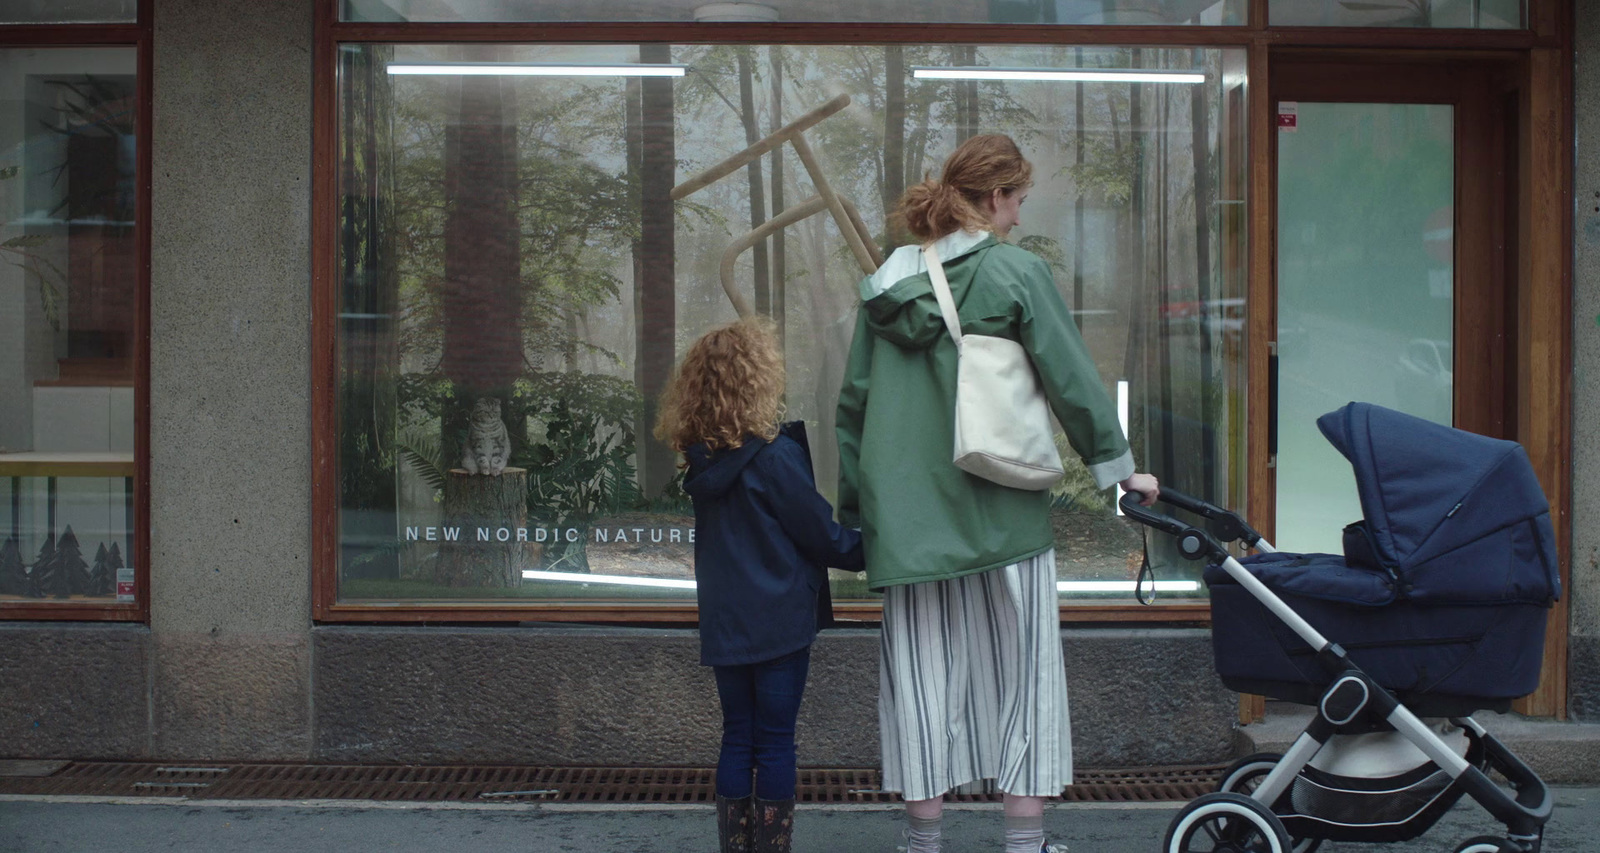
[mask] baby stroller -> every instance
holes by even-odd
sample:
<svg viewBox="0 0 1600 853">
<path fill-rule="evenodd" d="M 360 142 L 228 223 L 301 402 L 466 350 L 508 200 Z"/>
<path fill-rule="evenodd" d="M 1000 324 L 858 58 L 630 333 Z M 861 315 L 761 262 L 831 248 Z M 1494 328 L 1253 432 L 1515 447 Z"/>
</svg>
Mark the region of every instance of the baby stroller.
<svg viewBox="0 0 1600 853">
<path fill-rule="evenodd" d="M 1309 853 L 1326 841 L 1399 842 L 1421 836 L 1465 793 L 1508 827 L 1506 836 L 1477 836 L 1455 847 L 1456 853 L 1538 853 L 1552 806 L 1547 788 L 1531 769 L 1469 716 L 1480 710 L 1508 710 L 1512 699 L 1532 692 L 1538 681 L 1548 607 L 1559 595 L 1558 559 L 1547 504 L 1522 446 L 1441 426 L 1371 404 L 1352 403 L 1317 420 L 1323 435 L 1353 463 L 1364 519 L 1344 528 L 1344 555 L 1279 553 L 1235 513 L 1163 488 L 1159 501 L 1201 517 L 1200 526 L 1139 506 L 1136 493 L 1123 497 L 1123 512 L 1140 523 L 1177 537 L 1182 556 L 1212 561 L 1203 575 L 1211 594 L 1215 667 L 1228 688 L 1316 707 L 1312 721 L 1285 754 L 1251 755 L 1226 770 L 1217 792 L 1192 800 L 1171 822 L 1163 848 L 1166 852 Z M 1224 544 L 1238 541 L 1258 552 L 1241 560 L 1230 556 Z M 1510 781 L 1510 792 L 1490 780 L 1491 769 Z"/>
</svg>

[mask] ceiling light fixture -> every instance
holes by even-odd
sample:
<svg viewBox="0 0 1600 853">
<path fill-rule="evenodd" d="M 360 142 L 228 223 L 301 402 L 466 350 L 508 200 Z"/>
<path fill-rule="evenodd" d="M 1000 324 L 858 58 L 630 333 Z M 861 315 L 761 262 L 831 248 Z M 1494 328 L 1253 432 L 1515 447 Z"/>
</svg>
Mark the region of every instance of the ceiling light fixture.
<svg viewBox="0 0 1600 853">
<path fill-rule="evenodd" d="M 1206 76 L 1203 72 L 1126 69 L 1059 69 L 1037 68 L 961 67 L 914 67 L 911 74 L 915 79 L 977 81 L 1042 81 L 1196 84 L 1205 83 Z"/>
<path fill-rule="evenodd" d="M 488 62 L 432 62 L 428 63 L 398 63 L 387 65 L 387 72 L 392 75 L 503 76 L 596 76 L 619 77 L 684 77 L 688 66 L 663 64 L 593 64 L 500 63 Z"/>
</svg>

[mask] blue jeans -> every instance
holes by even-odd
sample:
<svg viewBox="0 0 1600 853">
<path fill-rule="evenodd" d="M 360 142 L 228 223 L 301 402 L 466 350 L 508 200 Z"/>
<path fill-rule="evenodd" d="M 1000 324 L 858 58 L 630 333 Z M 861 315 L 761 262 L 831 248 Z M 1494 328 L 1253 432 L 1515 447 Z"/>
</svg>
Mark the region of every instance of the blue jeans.
<svg viewBox="0 0 1600 853">
<path fill-rule="evenodd" d="M 716 780 L 716 794 L 730 798 L 745 798 L 753 792 L 762 800 L 786 800 L 795 797 L 796 769 L 795 726 L 808 672 L 810 647 L 757 664 L 713 667 L 723 713 L 723 733 Z M 756 779 L 752 786 L 752 770 Z"/>
</svg>

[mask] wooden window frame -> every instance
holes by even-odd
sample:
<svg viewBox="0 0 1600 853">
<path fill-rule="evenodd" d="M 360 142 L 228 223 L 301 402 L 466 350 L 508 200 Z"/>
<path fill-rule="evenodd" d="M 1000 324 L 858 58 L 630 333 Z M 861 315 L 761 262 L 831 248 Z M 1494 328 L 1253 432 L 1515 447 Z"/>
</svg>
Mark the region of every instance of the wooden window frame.
<svg viewBox="0 0 1600 853">
<path fill-rule="evenodd" d="M 113 24 L 26 24 L 0 25 L 0 48 L 128 47 L 135 48 L 138 104 L 135 134 L 135 227 L 136 275 L 134 301 L 134 405 L 133 548 L 130 554 L 135 575 L 135 600 L 131 602 L 94 603 L 79 601 L 60 602 L 54 601 L 0 602 L 0 620 L 148 622 L 150 613 L 149 460 L 151 193 L 152 96 L 153 92 L 152 0 L 139 0 L 135 23 Z"/>
<path fill-rule="evenodd" d="M 1223 27 L 943 25 L 791 23 L 763 24 L 619 23 L 355 23 L 338 20 L 339 0 L 319 0 L 314 13 L 312 276 L 313 580 L 314 618 L 320 622 L 550 622 L 689 623 L 697 619 L 694 603 L 594 603 L 558 600 L 512 606 L 490 602 L 445 604 L 435 602 L 360 604 L 338 602 L 337 337 L 337 49 L 344 43 L 473 43 L 870 44 L 927 43 L 1096 45 L 1237 48 L 1246 50 L 1249 80 L 1247 124 L 1249 213 L 1247 223 L 1248 292 L 1254 306 L 1270 306 L 1272 225 L 1268 80 L 1272 55 L 1288 49 L 1379 51 L 1551 53 L 1570 66 L 1571 0 L 1530 0 L 1529 30 L 1408 30 L 1266 26 L 1266 0 L 1251 0 L 1248 24 Z M 1102 604 L 1061 603 L 1063 623 L 1129 623 L 1210 624 L 1209 602 L 1142 606 L 1130 601 Z M 1264 418 L 1246 420 L 1247 481 L 1245 504 L 1253 519 L 1271 507 Z M 1252 310 L 1246 354 L 1246 388 L 1264 387 L 1271 311 Z M 875 622 L 881 611 L 876 601 L 836 603 L 835 613 L 844 620 Z M 1566 440 L 1564 422 L 1543 427 Z M 1571 121 L 1570 83 L 1564 91 L 1567 124 Z M 1565 522 L 1565 494 L 1556 503 Z M 1570 274 L 1570 223 L 1566 266 Z"/>
</svg>

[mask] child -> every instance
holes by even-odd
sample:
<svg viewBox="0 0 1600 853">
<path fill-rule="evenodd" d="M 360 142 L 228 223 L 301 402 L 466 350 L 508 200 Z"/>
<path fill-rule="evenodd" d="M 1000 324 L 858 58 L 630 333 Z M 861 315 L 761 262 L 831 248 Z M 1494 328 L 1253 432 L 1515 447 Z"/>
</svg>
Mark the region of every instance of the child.
<svg viewBox="0 0 1600 853">
<path fill-rule="evenodd" d="M 702 663 L 713 667 L 723 714 L 723 731 L 716 781 L 719 838 L 721 853 L 788 853 L 790 846 L 796 779 L 795 726 L 816 629 L 832 619 L 825 566 L 862 569 L 861 535 L 834 522 L 831 506 L 816 491 L 802 423 L 778 425 L 784 381 L 782 362 L 769 321 L 750 318 L 709 332 L 691 345 L 663 398 L 656 436 L 688 458 L 684 487 L 695 505 L 695 552 Z"/>
</svg>

